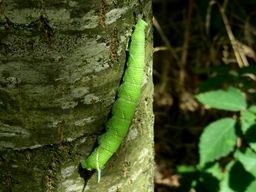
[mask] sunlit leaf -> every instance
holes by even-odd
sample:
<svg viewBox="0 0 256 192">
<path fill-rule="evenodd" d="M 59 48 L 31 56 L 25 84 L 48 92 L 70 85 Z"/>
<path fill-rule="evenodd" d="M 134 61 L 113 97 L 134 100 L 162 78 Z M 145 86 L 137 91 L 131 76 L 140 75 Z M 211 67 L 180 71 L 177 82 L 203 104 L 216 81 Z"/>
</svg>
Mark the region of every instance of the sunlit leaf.
<svg viewBox="0 0 256 192">
<path fill-rule="evenodd" d="M 195 96 L 196 100 L 197 99 L 203 104 L 207 106 L 209 106 L 213 108 L 225 110 L 234 111 L 238 111 L 243 110 L 246 108 L 247 104 L 245 99 L 239 89 L 237 89 L 233 87 L 229 87 L 227 91 L 220 90 L 203 93 L 200 94 Z"/>
<path fill-rule="evenodd" d="M 256 180 L 254 180 L 254 181 L 250 183 L 248 187 L 247 187 L 245 192 L 255 192 L 256 186 Z"/>
<path fill-rule="evenodd" d="M 179 180 L 180 185 L 179 190 L 182 191 L 189 191 L 191 187 L 197 184 L 196 179 L 198 176 L 198 171 L 194 168 L 196 167 L 192 166 L 180 165 L 182 166 L 177 166 L 177 170 L 176 170 L 179 175 L 181 175 L 181 178 Z"/>
<path fill-rule="evenodd" d="M 256 153 L 254 152 L 249 148 L 248 147 L 244 153 L 240 152 L 242 151 L 237 150 L 234 155 L 235 158 L 240 162 L 241 162 L 241 163 L 245 169 L 247 171 L 251 173 L 255 176 L 256 176 Z"/>
<path fill-rule="evenodd" d="M 210 173 L 219 180 L 221 180 L 222 176 L 221 170 L 220 167 L 219 162 L 215 162 L 210 164 L 212 165 L 207 167 L 204 169 L 205 172 Z"/>
<path fill-rule="evenodd" d="M 208 162 L 210 162 L 220 158 L 226 155 L 232 151 L 236 143 L 235 120 L 231 118 L 224 118 L 213 122 L 206 127 L 200 138 L 199 147 L 200 164 L 202 165 Z"/>
<path fill-rule="evenodd" d="M 256 118 L 256 114 L 249 111 L 244 111 L 241 115 L 240 121 L 241 123 L 241 128 L 244 136 L 246 140 L 252 149 L 256 150 Z"/>
<path fill-rule="evenodd" d="M 254 106 L 250 106 L 248 109 L 249 111 L 255 114 L 256 114 L 256 105 L 252 105 Z"/>
<path fill-rule="evenodd" d="M 242 192 L 246 191 L 246 189 L 255 179 L 250 173 L 245 170 L 242 164 L 238 161 L 231 161 L 228 165 L 227 164 L 226 171 L 224 175 L 224 179 L 221 181 L 220 186 L 220 192 Z"/>
<path fill-rule="evenodd" d="M 179 165 L 181 166 L 177 166 L 177 172 L 181 174 L 184 173 L 190 173 L 197 172 L 196 168 L 193 166 Z"/>
</svg>

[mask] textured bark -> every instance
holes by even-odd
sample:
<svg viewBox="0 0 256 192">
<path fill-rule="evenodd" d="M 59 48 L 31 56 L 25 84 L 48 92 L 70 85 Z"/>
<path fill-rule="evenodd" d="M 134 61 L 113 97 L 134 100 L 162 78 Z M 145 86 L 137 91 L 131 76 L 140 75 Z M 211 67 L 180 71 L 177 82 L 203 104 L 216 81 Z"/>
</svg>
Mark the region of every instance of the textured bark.
<svg viewBox="0 0 256 192">
<path fill-rule="evenodd" d="M 115 191 L 119 190 L 124 191 L 153 191 L 153 150 L 152 73 L 152 38 L 151 17 L 151 3 L 147 1 L 105 1 L 105 14 L 104 14 L 102 1 L 81 0 L 77 1 L 35 1 L 13 0 L 2 2 L 0 12 L 0 45 L 1 49 L 0 56 L 0 181 L 0 191 L 59 191 Z M 145 16 L 149 26 L 146 32 L 146 66 L 141 96 L 132 125 L 128 134 L 117 154 L 112 157 L 103 170 L 101 182 L 97 184 L 97 173 L 88 178 L 91 173 L 80 168 L 80 161 L 89 155 L 108 118 L 124 69 L 126 58 L 126 47 L 136 19 L 142 12 Z M 116 25 L 116 38 L 113 33 Z"/>
</svg>

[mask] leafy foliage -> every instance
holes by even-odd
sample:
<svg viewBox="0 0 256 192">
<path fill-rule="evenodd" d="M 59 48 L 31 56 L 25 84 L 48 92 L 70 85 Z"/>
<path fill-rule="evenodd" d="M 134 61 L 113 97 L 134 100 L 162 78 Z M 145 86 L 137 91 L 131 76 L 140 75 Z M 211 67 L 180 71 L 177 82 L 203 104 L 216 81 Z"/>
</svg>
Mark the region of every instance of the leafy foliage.
<svg viewBox="0 0 256 192">
<path fill-rule="evenodd" d="M 199 92 L 200 93 L 214 89 L 221 87 L 221 85 L 229 83 L 236 84 L 234 85 L 242 84 L 244 88 L 249 89 L 251 86 L 252 88 L 252 82 L 244 75 L 247 74 L 251 74 L 255 75 L 256 71 L 256 66 L 252 66 L 244 67 L 240 69 L 237 71 L 232 70 L 230 65 L 221 65 L 217 67 L 213 67 L 210 69 L 207 70 L 211 72 L 217 73 L 217 75 L 209 78 L 202 83 L 199 87 L 198 93 Z M 194 69 L 195 72 L 198 73 L 197 70 L 199 69 Z"/>
<path fill-rule="evenodd" d="M 156 133 L 156 152 L 160 169 L 169 169 L 168 163 L 166 167 L 161 165 L 163 154 L 172 162 L 170 166 L 175 167 L 182 162 L 192 166 L 182 166 L 177 168 L 177 172 L 182 176 L 178 181 L 180 185 L 176 184 L 171 178 L 168 183 L 165 179 L 167 170 L 161 171 L 163 176 L 160 184 L 175 188 L 176 186 L 181 192 L 194 191 L 198 192 L 217 191 L 256 191 L 256 184 L 247 177 L 246 172 L 255 177 L 253 170 L 247 169 L 245 165 L 250 164 L 247 150 L 251 149 L 253 155 L 256 150 L 256 133 L 255 120 L 256 108 L 255 104 L 256 98 L 256 78 L 255 29 L 251 28 L 255 20 L 254 7 L 255 1 L 216 1 L 207 0 L 203 1 L 169 1 L 160 6 L 159 0 L 156 7 L 160 10 L 158 15 L 154 8 L 154 18 L 163 27 L 160 34 L 156 26 L 154 62 L 155 100 L 156 105 L 155 109 L 156 119 L 155 129 Z M 236 169 L 246 174 L 239 179 L 247 179 L 249 182 L 238 182 L 229 172 L 236 173 Z M 189 142 L 194 144 L 199 141 L 198 151 L 199 159 L 194 148 L 187 147 Z M 190 97 L 196 89 L 197 93 L 195 97 L 204 107 L 198 106 L 194 99 Z M 198 141 L 198 133 L 203 128 L 203 133 Z M 181 15 L 179 10 L 183 3 L 184 7 Z M 167 36 L 168 40 L 162 38 L 162 32 Z M 235 183 L 241 183 L 242 187 L 237 187 Z M 238 150 L 241 154 L 236 156 Z M 169 9 L 163 11 L 164 7 Z M 218 187 L 212 185 L 214 182 Z M 164 129 L 166 126 L 171 129 Z M 163 14 L 169 12 L 173 14 Z M 189 151 L 184 152 L 184 148 Z M 226 179 L 226 183 L 222 180 Z"/>
<path fill-rule="evenodd" d="M 236 121 L 234 119 L 230 118 L 224 118 L 211 123 L 205 129 L 203 133 L 200 138 L 199 148 L 200 158 L 200 164 L 205 164 L 206 162 L 210 162 L 220 158 L 226 155 L 232 151 L 233 150 L 236 143 L 236 139 L 235 126 Z"/>
<path fill-rule="evenodd" d="M 197 191 L 210 191 L 231 192 L 238 191 L 251 192 L 255 191 L 256 185 L 256 152 L 256 105 L 253 105 L 247 108 L 247 103 L 242 93 L 239 89 L 230 86 L 226 91 L 222 90 L 210 91 L 205 93 L 201 93 L 195 96 L 197 100 L 206 106 L 217 109 L 236 112 L 240 112 L 240 117 L 236 118 L 228 117 L 219 119 L 210 123 L 204 130 L 200 137 L 199 146 L 199 153 L 200 161 L 196 168 L 193 169 L 189 166 L 184 166 L 178 167 L 177 172 L 182 175 L 181 185 L 186 181 L 186 189 L 190 189 L 192 187 Z M 244 138 L 248 145 L 244 145 L 243 149 L 239 144 L 236 148 L 236 140 L 241 140 L 239 133 Z M 229 164 L 220 165 L 219 161 L 224 159 L 228 156 L 230 157 L 225 159 Z M 222 174 L 220 167 L 225 167 L 225 171 Z M 181 186 L 181 191 L 186 191 L 182 188 Z"/>
<path fill-rule="evenodd" d="M 229 87 L 227 91 L 220 90 L 214 91 L 209 92 L 200 94 L 196 96 L 195 96 L 200 102 L 213 108 L 224 110 L 237 111 L 242 110 L 246 108 L 246 102 L 243 96 L 239 90 L 233 87 Z"/>
<path fill-rule="evenodd" d="M 226 192 L 241 191 L 250 192 L 246 190 L 247 186 L 249 186 L 255 179 L 253 175 L 249 172 L 246 171 L 240 161 L 238 161 L 234 160 L 229 163 L 226 168 L 227 169 L 224 175 L 224 177 L 222 181 L 221 182 L 220 192 Z"/>
</svg>

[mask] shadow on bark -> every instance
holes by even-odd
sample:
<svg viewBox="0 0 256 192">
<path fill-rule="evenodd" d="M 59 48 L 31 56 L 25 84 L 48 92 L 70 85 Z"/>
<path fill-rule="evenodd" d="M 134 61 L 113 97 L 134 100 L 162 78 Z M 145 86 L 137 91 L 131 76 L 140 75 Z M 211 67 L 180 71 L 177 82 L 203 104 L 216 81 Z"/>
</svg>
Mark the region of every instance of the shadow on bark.
<svg viewBox="0 0 256 192">
<path fill-rule="evenodd" d="M 79 163 L 78 172 L 80 176 L 80 177 L 84 179 L 84 186 L 82 192 L 84 191 L 88 181 L 96 171 L 97 170 L 88 171 L 90 170 L 84 169 L 82 168 L 81 163 L 80 165 Z"/>
</svg>

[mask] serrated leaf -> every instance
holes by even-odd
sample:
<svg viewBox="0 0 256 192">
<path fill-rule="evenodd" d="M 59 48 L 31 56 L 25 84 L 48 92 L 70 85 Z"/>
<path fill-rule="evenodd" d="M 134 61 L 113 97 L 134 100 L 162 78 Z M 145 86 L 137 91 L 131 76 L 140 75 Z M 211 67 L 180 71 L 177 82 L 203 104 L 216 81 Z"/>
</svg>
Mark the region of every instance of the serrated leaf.
<svg viewBox="0 0 256 192">
<path fill-rule="evenodd" d="M 236 151 L 234 155 L 235 158 L 242 164 L 246 171 L 250 172 L 251 173 L 255 176 L 256 176 L 256 154 L 249 148 L 248 147 L 244 153 L 239 150 Z"/>
<path fill-rule="evenodd" d="M 245 111 L 241 114 L 241 118 L 240 120 L 241 124 L 241 128 L 244 136 L 246 140 L 252 149 L 256 150 L 256 136 L 255 138 L 256 132 L 256 115 L 253 113 L 249 111 Z"/>
<path fill-rule="evenodd" d="M 236 143 L 235 120 L 231 118 L 225 118 L 218 120 L 211 123 L 206 127 L 202 134 L 200 138 L 199 144 L 199 148 L 200 164 L 202 165 L 208 162 L 210 162 L 220 158 L 226 155 L 232 151 Z"/>
<path fill-rule="evenodd" d="M 202 104 L 209 106 L 213 108 L 224 110 L 234 111 L 238 111 L 243 110 L 246 108 L 247 104 L 245 99 L 239 89 L 237 89 L 233 87 L 229 87 L 227 91 L 220 90 L 203 93 L 200 94 L 195 96 L 195 98 L 199 100 Z"/>
</svg>

